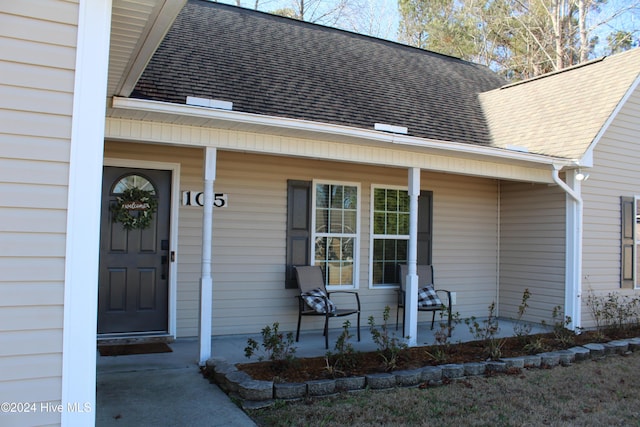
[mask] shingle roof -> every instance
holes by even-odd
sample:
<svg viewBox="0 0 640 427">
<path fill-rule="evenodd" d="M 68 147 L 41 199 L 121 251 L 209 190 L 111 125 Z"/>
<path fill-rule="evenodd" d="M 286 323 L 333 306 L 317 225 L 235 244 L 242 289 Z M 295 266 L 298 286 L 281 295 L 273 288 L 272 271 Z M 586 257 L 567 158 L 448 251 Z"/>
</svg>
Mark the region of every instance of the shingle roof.
<svg viewBox="0 0 640 427">
<path fill-rule="evenodd" d="M 524 146 L 532 153 L 575 159 L 580 159 L 640 73 L 640 49 L 634 49 L 629 51 L 558 72 L 484 93 L 480 97 L 489 124 L 494 146 L 504 148 L 509 145 Z"/>
<path fill-rule="evenodd" d="M 233 102 L 234 111 L 308 120 L 371 129 L 375 122 L 407 127 L 411 136 L 486 145 L 490 143 L 489 134 L 478 97 L 479 93 L 500 87 L 506 82 L 486 67 L 392 42 L 231 6 L 196 0 L 190 0 L 181 12 L 136 85 L 132 97 L 185 104 L 187 95 Z"/>
</svg>

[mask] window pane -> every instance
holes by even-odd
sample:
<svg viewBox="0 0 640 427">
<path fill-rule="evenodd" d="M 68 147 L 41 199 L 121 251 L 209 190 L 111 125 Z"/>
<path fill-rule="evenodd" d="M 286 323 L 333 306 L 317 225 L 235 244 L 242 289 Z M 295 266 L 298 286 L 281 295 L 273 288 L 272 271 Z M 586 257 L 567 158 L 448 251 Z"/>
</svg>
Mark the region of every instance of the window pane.
<svg viewBox="0 0 640 427">
<path fill-rule="evenodd" d="M 392 212 L 393 212 L 397 211 L 398 203 L 397 204 L 398 191 L 396 190 L 387 190 L 387 195 L 386 199 L 387 201 L 387 205 L 386 210 Z"/>
<path fill-rule="evenodd" d="M 342 214 L 342 210 L 331 209 L 329 212 L 329 228 L 328 233 L 342 233 L 343 223 Z"/>
<path fill-rule="evenodd" d="M 343 232 L 347 234 L 355 234 L 357 230 L 357 211 L 344 211 L 344 228 Z"/>
<path fill-rule="evenodd" d="M 383 276 L 384 268 L 384 263 L 378 262 L 374 262 L 373 265 L 373 269 L 372 282 L 374 285 L 377 284 L 381 284 L 385 283 L 384 280 L 384 274 Z"/>
<path fill-rule="evenodd" d="M 327 259 L 327 238 L 323 237 L 319 237 L 315 239 L 315 260 L 318 261 L 323 261 Z"/>
<path fill-rule="evenodd" d="M 395 213 L 387 213 L 387 217 L 386 234 L 390 234 L 394 235 L 398 234 L 398 215 Z"/>
<path fill-rule="evenodd" d="M 316 232 L 325 233 L 327 232 L 328 219 L 329 211 L 326 209 L 316 209 Z"/>
<path fill-rule="evenodd" d="M 343 188 L 345 187 L 338 185 L 334 185 L 330 186 L 331 190 L 331 194 L 330 205 L 333 208 L 342 209 L 344 201 L 343 200 Z"/>
<path fill-rule="evenodd" d="M 373 250 L 373 257 L 374 261 L 384 260 L 384 240 L 376 239 L 375 241 L 374 239 Z"/>
<path fill-rule="evenodd" d="M 399 193 L 398 210 L 400 212 L 404 212 L 408 213 L 410 209 L 410 207 L 409 209 L 410 203 L 408 193 L 407 191 L 400 191 Z"/>
<path fill-rule="evenodd" d="M 383 189 L 379 188 L 375 188 L 374 191 L 374 209 L 377 211 L 384 211 L 386 206 L 385 205 L 386 200 L 385 199 L 385 195 L 386 191 Z"/>
<path fill-rule="evenodd" d="M 344 189 L 344 203 L 343 207 L 346 209 L 357 210 L 357 187 L 351 186 L 345 186 Z"/>
<path fill-rule="evenodd" d="M 135 188 L 150 192 L 152 194 L 156 195 L 155 189 L 153 185 L 149 180 L 142 176 L 133 174 L 123 177 L 115 184 L 112 190 L 112 194 L 122 194 L 126 190 Z"/>
<path fill-rule="evenodd" d="M 408 240 L 397 240 L 397 245 L 396 250 L 397 248 L 396 260 L 398 264 L 404 264 L 407 262 L 408 244 Z"/>
<path fill-rule="evenodd" d="M 329 185 L 319 184 L 316 187 L 316 207 L 329 208 Z"/>
<path fill-rule="evenodd" d="M 402 235 L 408 235 L 409 233 L 409 214 L 400 213 L 398 216 L 398 230 L 397 234 Z"/>
<path fill-rule="evenodd" d="M 374 215 L 373 233 L 376 234 L 384 234 L 385 232 L 385 214 L 382 212 L 375 212 Z"/>
</svg>

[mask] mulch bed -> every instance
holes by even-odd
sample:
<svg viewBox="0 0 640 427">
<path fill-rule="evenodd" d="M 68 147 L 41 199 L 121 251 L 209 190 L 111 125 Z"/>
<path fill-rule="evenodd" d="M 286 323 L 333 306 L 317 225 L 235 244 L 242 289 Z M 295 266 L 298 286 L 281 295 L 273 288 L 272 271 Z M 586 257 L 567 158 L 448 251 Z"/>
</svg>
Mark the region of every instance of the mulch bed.
<svg viewBox="0 0 640 427">
<path fill-rule="evenodd" d="M 264 361 L 237 365 L 238 369 L 247 373 L 254 379 L 281 382 L 303 382 L 311 380 L 362 375 L 374 373 L 386 372 L 381 357 L 377 352 L 355 353 L 351 367 L 342 367 L 337 371 L 330 369 L 334 360 L 330 359 L 328 365 L 326 357 L 300 358 L 288 363 L 284 362 Z M 426 366 L 453 363 L 459 364 L 463 363 L 485 361 L 489 359 L 484 343 L 480 341 L 474 341 L 465 343 L 451 344 L 446 347 L 426 346 L 409 348 L 403 351 L 394 370 L 413 369 Z M 640 335 L 640 329 L 633 329 L 614 334 L 604 336 L 588 331 L 574 337 L 573 343 L 562 343 L 552 334 L 544 334 L 521 337 L 505 338 L 501 351 L 501 358 L 521 356 L 549 351 L 560 350 L 589 343 L 610 341 L 616 339 L 635 337 Z M 537 345 L 535 351 L 526 352 L 525 345 L 535 341 Z M 445 357 L 436 359 L 434 355 L 439 353 L 445 352 Z"/>
</svg>

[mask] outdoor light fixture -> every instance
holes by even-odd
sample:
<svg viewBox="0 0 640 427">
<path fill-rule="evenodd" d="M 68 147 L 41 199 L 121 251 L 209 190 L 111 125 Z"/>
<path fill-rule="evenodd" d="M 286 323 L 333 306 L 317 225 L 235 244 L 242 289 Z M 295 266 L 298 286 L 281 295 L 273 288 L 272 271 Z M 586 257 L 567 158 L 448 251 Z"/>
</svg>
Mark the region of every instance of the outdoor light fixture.
<svg viewBox="0 0 640 427">
<path fill-rule="evenodd" d="M 589 178 L 589 174 L 586 174 L 581 171 L 581 169 L 578 169 L 578 173 L 576 174 L 575 179 L 579 181 L 585 181 Z"/>
</svg>

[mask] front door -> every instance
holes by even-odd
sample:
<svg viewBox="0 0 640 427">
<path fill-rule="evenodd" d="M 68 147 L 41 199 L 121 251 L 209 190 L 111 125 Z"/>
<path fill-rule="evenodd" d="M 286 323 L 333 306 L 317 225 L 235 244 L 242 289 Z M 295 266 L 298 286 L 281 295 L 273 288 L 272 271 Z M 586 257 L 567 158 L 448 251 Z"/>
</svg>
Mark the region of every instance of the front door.
<svg viewBox="0 0 640 427">
<path fill-rule="evenodd" d="M 171 171 L 114 167 L 105 167 L 103 177 L 98 306 L 98 334 L 137 333 L 168 333 L 169 237 L 170 215 Z"/>
</svg>

